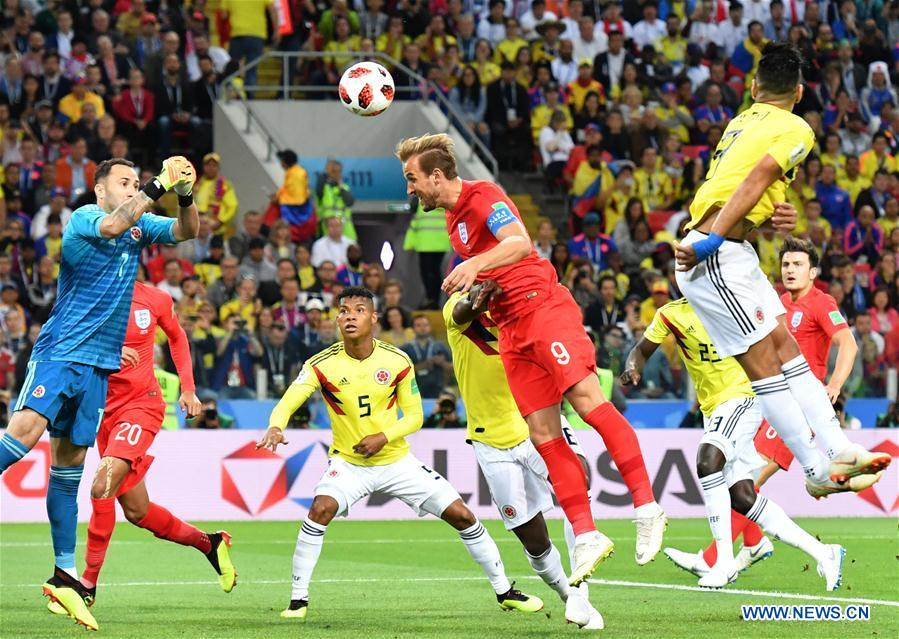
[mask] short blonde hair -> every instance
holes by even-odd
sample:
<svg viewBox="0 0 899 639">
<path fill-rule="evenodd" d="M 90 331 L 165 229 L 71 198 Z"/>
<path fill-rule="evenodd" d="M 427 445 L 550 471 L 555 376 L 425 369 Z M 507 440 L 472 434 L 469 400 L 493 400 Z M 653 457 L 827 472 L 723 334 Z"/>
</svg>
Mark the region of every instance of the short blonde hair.
<svg viewBox="0 0 899 639">
<path fill-rule="evenodd" d="M 418 157 L 420 167 L 425 174 L 431 174 L 435 168 L 440 170 L 448 179 L 454 179 L 458 176 L 454 154 L 454 144 L 451 138 L 445 134 L 426 134 L 421 136 L 402 140 L 397 144 L 395 154 L 403 164 L 413 157 Z"/>
</svg>

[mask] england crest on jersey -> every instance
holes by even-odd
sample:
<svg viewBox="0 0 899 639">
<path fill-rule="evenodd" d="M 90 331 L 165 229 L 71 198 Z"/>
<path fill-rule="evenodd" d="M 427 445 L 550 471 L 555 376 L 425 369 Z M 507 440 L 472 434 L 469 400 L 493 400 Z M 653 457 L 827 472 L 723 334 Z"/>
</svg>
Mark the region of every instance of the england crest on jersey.
<svg viewBox="0 0 899 639">
<path fill-rule="evenodd" d="M 145 309 L 140 309 L 135 311 L 134 315 L 136 324 L 139 329 L 145 329 L 149 327 L 151 323 L 151 315 L 149 310 Z"/>
<path fill-rule="evenodd" d="M 797 311 L 793 313 L 791 320 L 791 325 L 794 329 L 799 327 L 803 318 L 803 311 Z"/>
<path fill-rule="evenodd" d="M 458 225 L 458 230 L 460 239 L 462 243 L 467 245 L 468 240 L 468 236 L 466 223 L 463 222 Z"/>
</svg>

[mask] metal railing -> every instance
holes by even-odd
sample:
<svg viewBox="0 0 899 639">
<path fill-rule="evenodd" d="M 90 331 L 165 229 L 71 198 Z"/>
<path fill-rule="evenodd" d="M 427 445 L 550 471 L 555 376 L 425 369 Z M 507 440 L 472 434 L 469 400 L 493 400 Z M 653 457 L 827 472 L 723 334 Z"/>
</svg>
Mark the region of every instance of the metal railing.
<svg viewBox="0 0 899 639">
<path fill-rule="evenodd" d="M 419 86 L 396 86 L 396 93 L 421 93 L 421 101 L 428 102 L 433 98 L 447 117 L 447 123 L 443 132 L 448 134 L 453 127 L 466 140 L 471 150 L 468 160 L 480 159 L 496 179 L 499 174 L 498 163 L 490 150 L 477 135 L 468 128 L 462 115 L 436 85 L 408 67 L 382 52 L 338 52 L 303 51 L 293 52 L 270 51 L 224 79 L 221 84 L 225 101 L 239 100 L 246 114 L 246 133 L 250 133 L 254 123 L 266 139 L 266 162 L 271 159 L 273 149 L 277 151 L 281 150 L 276 136 L 272 134 L 252 108 L 252 101 L 244 96 L 263 91 L 275 91 L 284 99 L 290 99 L 292 92 L 331 94 L 337 99 L 336 87 L 331 85 L 291 85 L 292 71 L 300 60 L 313 60 L 336 57 L 348 57 L 355 61 L 368 60 L 377 60 L 389 68 L 398 69 L 417 82 Z M 234 85 L 234 80 L 269 59 L 281 59 L 281 83 L 277 85 L 244 85 L 239 89 Z"/>
</svg>

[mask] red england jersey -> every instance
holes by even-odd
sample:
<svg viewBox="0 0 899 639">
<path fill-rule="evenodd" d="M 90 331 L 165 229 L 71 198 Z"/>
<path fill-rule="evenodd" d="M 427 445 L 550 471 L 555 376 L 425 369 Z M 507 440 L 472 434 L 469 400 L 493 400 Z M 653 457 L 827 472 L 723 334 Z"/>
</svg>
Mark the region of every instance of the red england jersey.
<svg viewBox="0 0 899 639">
<path fill-rule="evenodd" d="M 813 286 L 808 293 L 794 302 L 788 292 L 782 295 L 781 300 L 786 310 L 786 325 L 796 340 L 814 375 L 824 382 L 827 372 L 827 364 L 831 338 L 837 331 L 849 327 L 833 297 Z"/>
<path fill-rule="evenodd" d="M 502 227 L 517 220 L 525 228 L 516 207 L 501 188 L 487 181 L 462 181 L 462 189 L 455 208 L 446 210 L 447 227 L 452 246 L 458 255 L 465 260 L 485 252 L 499 244 L 494 234 Z M 490 314 L 500 327 L 507 321 L 532 311 L 537 305 L 527 301 L 539 295 L 547 299 L 558 283 L 556 273 L 549 261 L 539 257 L 532 245 L 529 256 L 513 264 L 478 274 L 478 281 L 494 278 L 503 290 L 502 294 L 494 297 L 490 303 Z"/>
<path fill-rule="evenodd" d="M 154 373 L 154 350 L 157 325 L 163 329 L 169 340 L 170 349 L 179 374 L 183 391 L 195 391 L 191 361 L 189 341 L 174 312 L 173 300 L 169 294 L 159 289 L 140 282 L 135 282 L 124 345 L 137 350 L 140 360 L 136 368 L 128 365 L 110 376 L 108 382 L 107 407 L 113 407 L 124 402 L 147 400 L 162 402 L 161 390 Z"/>
</svg>

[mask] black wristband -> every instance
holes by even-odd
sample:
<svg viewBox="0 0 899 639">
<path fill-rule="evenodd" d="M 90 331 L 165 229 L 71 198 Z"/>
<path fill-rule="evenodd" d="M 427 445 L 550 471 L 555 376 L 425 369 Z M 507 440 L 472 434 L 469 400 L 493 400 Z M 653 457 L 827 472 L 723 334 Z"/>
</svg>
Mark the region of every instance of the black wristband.
<svg viewBox="0 0 899 639">
<path fill-rule="evenodd" d="M 145 183 L 141 190 L 154 202 L 160 198 L 166 193 L 166 189 L 162 185 L 155 177 L 154 178 Z"/>
<path fill-rule="evenodd" d="M 178 195 L 178 201 L 179 207 L 183 208 L 187 208 L 193 205 L 194 201 L 192 193 L 185 195 Z"/>
</svg>

